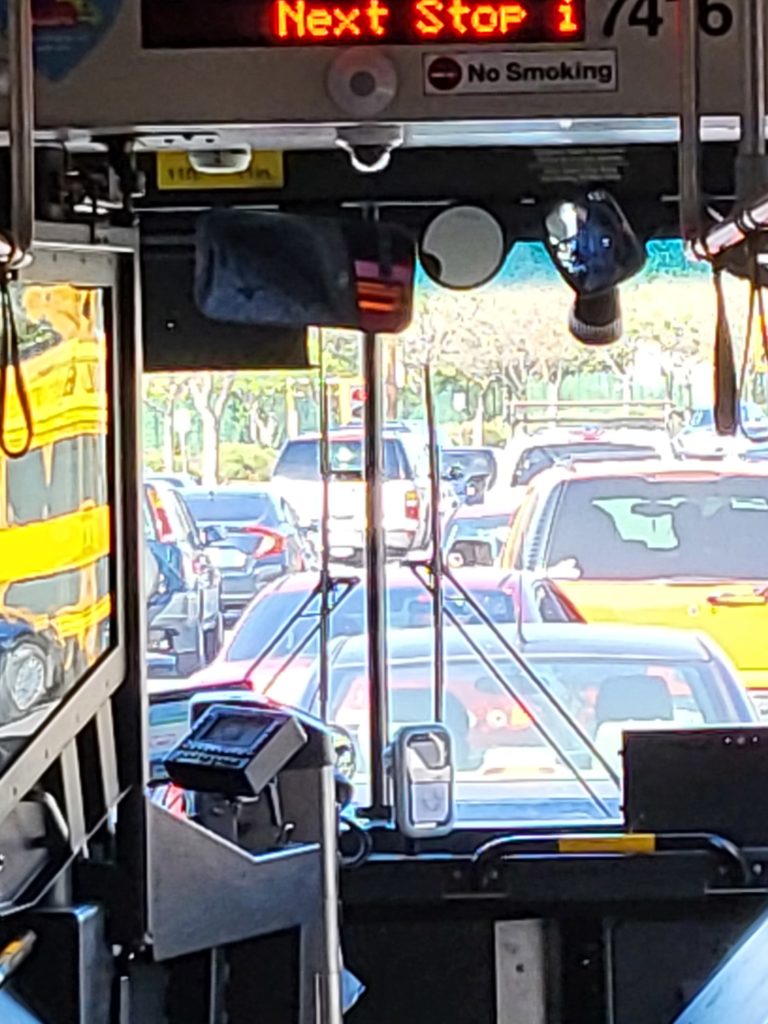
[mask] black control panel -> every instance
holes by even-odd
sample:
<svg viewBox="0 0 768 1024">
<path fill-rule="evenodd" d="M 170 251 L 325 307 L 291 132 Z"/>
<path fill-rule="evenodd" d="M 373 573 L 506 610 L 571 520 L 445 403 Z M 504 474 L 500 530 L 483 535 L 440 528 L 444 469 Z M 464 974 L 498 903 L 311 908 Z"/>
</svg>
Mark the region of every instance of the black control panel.
<svg viewBox="0 0 768 1024">
<path fill-rule="evenodd" d="M 284 711 L 266 708 L 242 707 L 214 704 L 194 723 L 190 731 L 165 759 L 165 769 L 173 782 L 190 791 L 218 793 L 232 797 L 257 796 L 307 743 L 307 733 L 300 721 Z"/>
</svg>

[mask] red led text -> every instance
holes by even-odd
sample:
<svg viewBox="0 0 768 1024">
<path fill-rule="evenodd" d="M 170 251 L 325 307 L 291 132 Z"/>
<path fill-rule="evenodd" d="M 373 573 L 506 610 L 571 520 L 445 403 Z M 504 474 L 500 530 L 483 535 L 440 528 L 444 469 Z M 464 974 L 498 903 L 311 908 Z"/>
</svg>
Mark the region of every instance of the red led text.
<svg viewBox="0 0 768 1024">
<path fill-rule="evenodd" d="M 310 3 L 305 0 L 278 0 L 275 6 L 274 29 L 277 38 L 285 40 L 303 40 L 381 38 L 387 35 L 386 23 L 391 13 L 388 5 L 377 0 L 371 0 L 359 6 L 347 7 Z"/>
<path fill-rule="evenodd" d="M 524 6 L 519 3 L 466 3 L 461 0 L 417 0 L 415 7 L 416 19 L 413 24 L 414 31 L 422 38 L 436 38 L 447 33 L 453 36 L 505 36 L 522 24 L 528 15 Z"/>
<path fill-rule="evenodd" d="M 531 8 L 531 4 L 517 0 L 412 0 L 402 5 L 395 0 L 360 0 L 356 3 L 341 0 L 337 3 L 311 0 L 274 0 L 271 10 L 271 30 L 275 39 L 286 42 L 348 43 L 406 38 L 415 41 L 479 40 L 527 38 L 526 32 L 536 37 L 543 32 L 542 39 L 573 38 L 583 31 L 576 8 L 576 0 L 553 0 L 544 7 Z M 544 10 L 545 24 L 540 22 Z"/>
</svg>

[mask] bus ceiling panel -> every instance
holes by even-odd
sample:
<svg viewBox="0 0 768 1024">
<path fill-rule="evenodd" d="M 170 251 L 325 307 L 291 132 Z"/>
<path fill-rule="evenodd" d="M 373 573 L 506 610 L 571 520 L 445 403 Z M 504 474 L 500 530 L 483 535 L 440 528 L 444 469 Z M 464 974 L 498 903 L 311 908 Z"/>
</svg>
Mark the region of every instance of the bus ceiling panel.
<svg viewBox="0 0 768 1024">
<path fill-rule="evenodd" d="M 638 148 L 617 145 L 562 149 L 550 146 L 521 148 L 512 159 L 503 148 L 484 149 L 480 162 L 474 149 L 412 150 L 395 152 L 388 168 L 374 175 L 357 174 L 342 151 L 283 154 L 283 180 L 276 188 L 218 189 L 215 175 L 198 176 L 196 189 L 173 189 L 159 179 L 155 155 L 140 156 L 140 166 L 146 173 L 147 195 L 136 202 L 139 208 L 180 208 L 193 218 L 195 210 L 222 203 L 226 205 L 332 208 L 340 204 L 437 203 L 458 199 L 517 204 L 562 194 L 563 184 L 580 180 L 610 182 L 617 194 L 640 201 L 673 195 L 677 185 L 677 154 L 674 146 L 657 144 Z M 733 188 L 733 167 L 736 151 L 734 144 L 722 143 L 706 147 L 702 162 L 703 186 L 709 196 L 729 196 Z"/>
<path fill-rule="evenodd" d="M 556 146 L 618 144 L 635 145 L 676 144 L 680 136 L 678 120 L 674 117 L 571 117 L 561 116 L 537 119 L 523 118 L 515 120 L 455 120 L 402 122 L 402 149 L 420 148 L 478 148 L 520 146 Z M 291 123 L 231 126 L 189 125 L 182 130 L 174 125 L 156 126 L 150 134 L 135 136 L 134 146 L 137 151 L 155 152 L 185 150 L 198 151 L 223 149 L 246 144 L 255 150 L 322 150 L 337 146 L 338 128 L 331 124 L 308 125 Z M 701 139 L 706 142 L 737 142 L 740 136 L 739 117 L 722 115 L 701 117 Z M 98 145 L 98 135 L 71 131 L 66 138 L 70 149 L 92 149 Z"/>
<path fill-rule="evenodd" d="M 330 125 L 376 121 L 431 123 L 563 118 L 670 117 L 680 110 L 678 4 L 638 3 L 634 0 L 408 0 L 323 1 L 319 0 L 183 0 L 162 4 L 152 0 L 97 1 L 85 6 L 67 5 L 58 24 L 46 6 L 45 23 L 38 26 L 37 125 L 42 128 L 109 129 L 145 133 L 161 126 L 226 126 L 290 123 Z M 744 67 L 739 38 L 739 0 L 710 0 L 700 3 L 702 114 L 734 115 L 741 111 Z"/>
</svg>

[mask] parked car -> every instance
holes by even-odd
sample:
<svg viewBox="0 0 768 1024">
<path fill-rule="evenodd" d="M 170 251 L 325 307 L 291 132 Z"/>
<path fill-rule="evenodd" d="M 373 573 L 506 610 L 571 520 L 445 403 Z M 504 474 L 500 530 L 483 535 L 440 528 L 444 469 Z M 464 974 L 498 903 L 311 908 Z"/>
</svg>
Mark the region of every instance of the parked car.
<svg viewBox="0 0 768 1024">
<path fill-rule="evenodd" d="M 705 631 L 718 641 L 736 664 L 764 714 L 768 714 L 768 550 L 768 478 L 759 468 L 737 463 L 731 468 L 685 462 L 672 467 L 618 463 L 555 469 L 537 477 L 529 489 L 514 524 L 501 561 L 506 568 L 546 573 L 554 578 L 587 620 L 662 625 Z"/>
<path fill-rule="evenodd" d="M 498 565 L 510 529 L 525 494 L 525 488 L 505 489 L 491 492 L 481 505 L 466 504 L 459 507 L 445 526 L 443 546 L 449 565 L 455 568 L 466 566 Z"/>
<path fill-rule="evenodd" d="M 277 671 L 283 670 L 283 688 L 291 682 L 300 683 L 315 664 L 319 646 L 316 637 L 297 658 L 296 652 L 317 620 L 320 608 L 317 573 L 305 573 L 277 580 L 262 592 L 246 611 L 214 663 L 197 673 L 189 683 L 202 686 L 223 685 L 247 678 L 255 688 L 268 686 Z M 523 621 L 580 622 L 580 617 L 552 581 L 489 569 L 461 570 L 456 577 L 491 620 L 497 624 L 514 623 L 521 610 Z M 408 569 L 394 569 L 387 573 L 388 625 L 391 630 L 420 628 L 430 625 L 433 620 L 431 595 Z M 365 631 L 365 582 L 363 577 L 352 577 L 347 581 L 339 580 L 332 593 L 333 610 L 330 617 L 330 637 L 363 635 Z M 458 590 L 447 582 L 444 588 L 444 604 L 462 623 L 477 623 L 480 619 Z M 282 629 L 283 636 L 264 659 L 265 652 Z M 285 661 L 290 656 L 290 665 L 284 669 Z"/>
<path fill-rule="evenodd" d="M 386 541 L 389 554 L 397 558 L 427 544 L 430 535 L 429 494 L 428 466 L 417 471 L 409 454 L 404 432 L 383 434 L 384 471 L 383 498 Z M 331 479 L 329 490 L 331 556 L 334 561 L 362 564 L 365 544 L 365 499 L 363 434 L 358 430 L 343 429 L 332 431 L 329 442 Z M 307 434 L 286 442 L 274 468 L 272 480 L 300 514 L 303 526 L 314 526 L 320 521 L 322 506 L 322 481 L 320 469 L 320 437 L 316 434 Z"/>
<path fill-rule="evenodd" d="M 220 573 L 222 582 L 221 602 L 227 624 L 233 624 L 257 592 L 273 579 L 306 569 L 309 549 L 295 512 L 286 500 L 272 488 L 261 486 L 251 487 L 232 485 L 214 489 L 199 488 L 184 490 L 184 496 L 201 529 L 208 548 L 208 554 Z"/>
<path fill-rule="evenodd" d="M 168 636 L 173 637 L 173 650 L 180 674 L 189 675 L 213 659 L 222 645 L 224 629 L 221 602 L 221 580 L 219 572 L 210 560 L 208 551 L 201 538 L 200 531 L 179 490 L 160 482 L 145 482 L 145 537 L 158 563 L 159 576 L 154 593 L 149 595 L 149 649 L 153 650 L 161 637 L 163 644 Z"/>
<path fill-rule="evenodd" d="M 52 629 L 41 630 L 21 615 L 5 610 L 0 616 L 0 727 L 25 717 L 31 712 L 59 696 L 65 685 L 65 647 Z"/>
</svg>

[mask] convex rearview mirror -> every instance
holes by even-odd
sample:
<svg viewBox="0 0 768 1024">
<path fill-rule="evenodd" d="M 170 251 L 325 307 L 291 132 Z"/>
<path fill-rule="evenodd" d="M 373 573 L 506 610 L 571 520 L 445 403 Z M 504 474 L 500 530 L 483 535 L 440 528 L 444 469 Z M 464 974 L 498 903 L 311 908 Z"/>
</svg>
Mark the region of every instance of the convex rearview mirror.
<svg viewBox="0 0 768 1024">
<path fill-rule="evenodd" d="M 597 188 L 576 199 L 557 203 L 545 218 L 545 244 L 556 269 L 577 295 L 569 320 L 569 327 L 575 338 L 586 344 L 607 344 L 620 339 L 622 328 L 618 286 L 638 273 L 646 263 L 645 249 L 620 207 L 609 193 Z"/>
<path fill-rule="evenodd" d="M 421 265 L 432 280 L 446 288 L 460 290 L 476 288 L 490 281 L 501 271 L 508 253 L 508 246 L 504 226 L 492 213 L 480 207 L 468 205 L 455 205 L 441 211 L 428 222 L 422 234 L 419 245 L 419 254 Z"/>
</svg>

